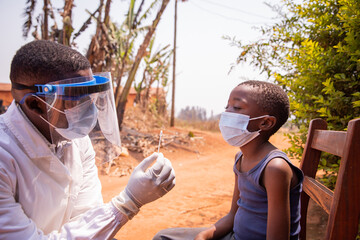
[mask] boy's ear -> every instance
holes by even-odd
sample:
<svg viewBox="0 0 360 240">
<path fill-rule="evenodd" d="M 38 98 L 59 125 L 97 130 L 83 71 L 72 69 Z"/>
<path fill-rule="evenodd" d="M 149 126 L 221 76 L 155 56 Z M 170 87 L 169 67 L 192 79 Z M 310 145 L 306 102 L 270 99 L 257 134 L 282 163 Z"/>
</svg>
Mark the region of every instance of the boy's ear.
<svg viewBox="0 0 360 240">
<path fill-rule="evenodd" d="M 46 113 L 47 109 L 45 103 L 38 99 L 39 98 L 34 96 L 30 96 L 25 99 L 24 104 L 28 110 L 36 114 L 41 115 L 45 113 Z"/>
<path fill-rule="evenodd" d="M 276 117 L 272 116 L 265 116 L 261 124 L 260 125 L 260 129 L 263 131 L 267 131 L 271 129 L 275 126 L 277 121 Z"/>
</svg>

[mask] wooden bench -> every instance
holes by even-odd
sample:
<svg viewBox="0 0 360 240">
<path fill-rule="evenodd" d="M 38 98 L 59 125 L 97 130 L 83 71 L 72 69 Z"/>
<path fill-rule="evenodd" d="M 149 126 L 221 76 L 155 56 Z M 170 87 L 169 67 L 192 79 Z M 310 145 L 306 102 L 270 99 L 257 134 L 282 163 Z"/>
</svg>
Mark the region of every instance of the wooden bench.
<svg viewBox="0 0 360 240">
<path fill-rule="evenodd" d="M 301 225 L 300 240 L 306 240 L 306 224 L 309 198 L 313 199 L 320 206 L 329 214 L 325 239 L 338 240 L 352 240 L 356 238 L 358 232 L 360 211 L 360 118 L 352 120 L 348 123 L 347 131 L 335 131 L 327 130 L 327 125 L 325 121 L 321 119 L 315 119 L 311 121 L 304 151 L 300 166 L 305 175 L 301 197 Z M 315 179 L 320 158 L 321 152 L 326 152 L 341 157 L 337 181 L 333 192 Z"/>
</svg>

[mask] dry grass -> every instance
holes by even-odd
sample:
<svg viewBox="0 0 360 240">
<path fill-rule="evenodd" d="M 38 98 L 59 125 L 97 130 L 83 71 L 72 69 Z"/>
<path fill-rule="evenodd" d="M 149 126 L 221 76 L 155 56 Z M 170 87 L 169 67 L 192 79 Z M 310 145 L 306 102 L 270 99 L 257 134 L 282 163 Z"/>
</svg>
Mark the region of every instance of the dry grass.
<svg viewBox="0 0 360 240">
<path fill-rule="evenodd" d="M 169 125 L 167 116 L 162 116 L 156 113 L 152 113 L 150 110 L 145 111 L 140 107 L 131 107 L 126 109 L 124 118 L 123 125 L 131 129 L 135 129 L 138 131 L 146 132 L 150 131 L 154 129 L 164 128 Z"/>
<path fill-rule="evenodd" d="M 191 129 L 195 129 L 199 130 L 215 132 L 215 131 L 219 131 L 219 121 L 217 120 L 199 121 L 188 121 L 177 119 L 176 120 L 176 126 Z"/>
</svg>

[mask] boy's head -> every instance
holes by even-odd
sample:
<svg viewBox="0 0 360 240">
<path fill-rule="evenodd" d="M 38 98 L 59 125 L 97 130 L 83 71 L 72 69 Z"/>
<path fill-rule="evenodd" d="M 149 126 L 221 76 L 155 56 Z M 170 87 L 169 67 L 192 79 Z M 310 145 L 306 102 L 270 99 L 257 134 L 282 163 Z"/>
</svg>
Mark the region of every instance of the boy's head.
<svg viewBox="0 0 360 240">
<path fill-rule="evenodd" d="M 286 122 L 289 116 L 289 100 L 287 95 L 283 89 L 279 86 L 268 82 L 252 80 L 241 83 L 231 92 L 227 108 L 231 107 L 230 111 L 243 114 L 248 115 L 252 118 L 267 115 L 275 117 L 274 122 L 267 132 L 266 137 L 269 137 L 273 134 L 278 131 L 281 126 Z M 249 131 L 254 131 L 258 130 L 258 126 L 253 125 L 262 120 L 255 120 L 250 122 L 248 127 Z"/>
<path fill-rule="evenodd" d="M 84 56 L 75 50 L 69 47 L 50 41 L 42 40 L 38 40 L 29 43 L 21 47 L 16 53 L 12 60 L 10 74 L 10 80 L 13 82 L 22 84 L 27 86 L 31 86 L 35 84 L 45 84 L 49 82 L 75 77 L 79 75 L 78 71 L 90 69 L 90 63 Z"/>
</svg>

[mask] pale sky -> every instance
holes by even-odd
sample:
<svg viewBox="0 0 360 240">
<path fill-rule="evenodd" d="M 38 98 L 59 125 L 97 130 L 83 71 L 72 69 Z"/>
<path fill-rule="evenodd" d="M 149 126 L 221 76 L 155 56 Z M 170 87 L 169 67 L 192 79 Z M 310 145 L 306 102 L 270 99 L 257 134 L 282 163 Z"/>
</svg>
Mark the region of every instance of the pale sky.
<svg viewBox="0 0 360 240">
<path fill-rule="evenodd" d="M 199 106 L 207 109 L 207 117 L 212 113 L 219 114 L 224 110 L 230 92 L 236 85 L 245 80 L 250 79 L 266 80 L 266 76 L 260 76 L 259 70 L 245 64 L 240 65 L 228 75 L 231 65 L 235 61 L 241 50 L 230 46 L 229 41 L 222 39 L 226 35 L 240 40 L 247 43 L 260 37 L 259 31 L 253 28 L 275 22 L 276 13 L 264 4 L 263 0 L 189 0 L 185 2 L 178 1 L 177 53 L 176 66 L 176 94 L 175 99 L 176 113 L 187 106 Z M 33 40 L 31 34 L 26 40 L 22 36 L 22 26 L 25 21 L 23 16 L 26 0 L 0 0 L 0 24 L 2 31 L 2 36 L 0 40 L 0 82 L 9 82 L 9 71 L 12 58 L 17 50 L 26 43 Z M 158 27 L 155 48 L 164 46 L 168 44 L 173 45 L 174 17 L 174 0 L 171 0 L 162 17 Z M 86 8 L 92 13 L 98 6 L 99 1 L 91 0 L 74 0 L 76 7 L 73 12 L 73 22 L 76 32 L 87 18 Z M 121 22 L 124 18 L 128 1 L 120 0 L 112 0 L 111 16 L 113 21 Z M 90 28 L 78 39 L 79 51 L 85 53 L 94 30 Z M 53 0 L 53 5 L 57 7 L 63 7 L 63 1 Z M 168 98 L 169 105 L 171 100 L 171 84 L 168 89 Z M 38 1 L 37 9 L 42 6 L 43 1 Z M 168 74 L 172 81 L 172 68 Z M 272 0 L 272 4 L 281 0 Z"/>
</svg>

